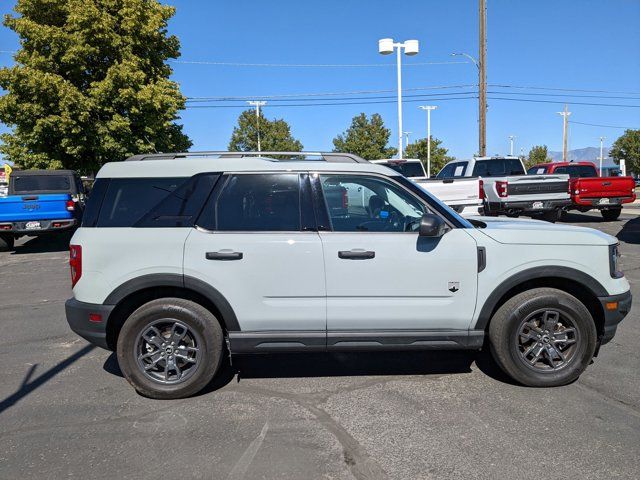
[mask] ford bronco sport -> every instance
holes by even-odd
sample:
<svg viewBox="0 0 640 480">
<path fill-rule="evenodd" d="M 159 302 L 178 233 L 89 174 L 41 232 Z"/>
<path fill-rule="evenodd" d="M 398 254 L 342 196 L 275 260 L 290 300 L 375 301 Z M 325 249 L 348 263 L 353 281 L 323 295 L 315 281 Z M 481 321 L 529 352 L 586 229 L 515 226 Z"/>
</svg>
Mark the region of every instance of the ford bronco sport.
<svg viewBox="0 0 640 480">
<path fill-rule="evenodd" d="M 70 328 L 94 344 L 115 351 L 123 374 L 138 392 L 153 398 L 178 398 L 195 394 L 214 378 L 225 353 L 430 349 L 480 349 L 487 344 L 500 367 L 515 380 L 528 386 L 549 387 L 570 383 L 582 373 L 602 345 L 611 340 L 631 305 L 630 285 L 619 270 L 617 239 L 595 230 L 530 220 L 487 218 L 465 220 L 417 185 L 394 171 L 347 154 L 284 152 L 241 153 L 207 152 L 144 155 L 104 165 L 98 175 L 81 224 L 70 244 L 70 260 L 73 297 L 65 305 Z"/>
</svg>

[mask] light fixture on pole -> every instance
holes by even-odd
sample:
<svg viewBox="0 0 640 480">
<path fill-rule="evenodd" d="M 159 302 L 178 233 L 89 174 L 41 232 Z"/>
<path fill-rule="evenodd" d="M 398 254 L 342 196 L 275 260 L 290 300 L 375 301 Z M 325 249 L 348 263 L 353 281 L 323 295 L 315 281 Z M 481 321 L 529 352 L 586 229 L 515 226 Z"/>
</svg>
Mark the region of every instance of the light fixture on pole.
<svg viewBox="0 0 640 480">
<path fill-rule="evenodd" d="M 260 125 L 259 127 L 260 113 L 260 107 L 266 105 L 267 101 L 247 101 L 248 104 L 256 107 L 256 117 L 257 125 L 256 123 L 257 133 L 257 149 L 259 153 L 261 150 Z"/>
<path fill-rule="evenodd" d="M 379 40 L 379 53 L 385 55 L 392 54 L 396 48 L 397 52 L 397 71 L 398 111 L 398 158 L 403 158 L 403 141 L 402 112 L 402 86 L 401 63 L 401 59 L 402 49 L 404 49 L 404 53 L 409 56 L 416 55 L 419 51 L 419 44 L 418 40 L 408 40 L 402 43 L 396 42 L 390 38 L 384 38 Z"/>
<path fill-rule="evenodd" d="M 431 160 L 431 132 L 430 125 L 431 111 L 437 109 L 437 106 L 424 105 L 418 107 L 427 112 L 427 178 L 430 178 Z"/>
<path fill-rule="evenodd" d="M 513 156 L 514 154 L 514 140 L 516 137 L 512 135 L 509 136 L 510 144 L 510 156 Z"/>
<path fill-rule="evenodd" d="M 603 152 L 603 141 L 605 138 L 606 137 L 602 136 L 600 138 L 600 148 L 599 167 L 599 174 L 602 178 L 602 174 Z"/>
</svg>

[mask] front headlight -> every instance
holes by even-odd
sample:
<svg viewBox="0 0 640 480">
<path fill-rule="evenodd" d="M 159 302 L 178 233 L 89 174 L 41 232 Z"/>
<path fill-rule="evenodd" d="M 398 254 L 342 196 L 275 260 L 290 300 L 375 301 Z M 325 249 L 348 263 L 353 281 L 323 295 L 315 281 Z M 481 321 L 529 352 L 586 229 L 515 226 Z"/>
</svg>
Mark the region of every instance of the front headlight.
<svg viewBox="0 0 640 480">
<path fill-rule="evenodd" d="M 625 275 L 621 270 L 619 263 L 620 256 L 619 249 L 619 244 L 609 245 L 609 253 L 610 273 L 612 278 L 621 278 Z"/>
</svg>

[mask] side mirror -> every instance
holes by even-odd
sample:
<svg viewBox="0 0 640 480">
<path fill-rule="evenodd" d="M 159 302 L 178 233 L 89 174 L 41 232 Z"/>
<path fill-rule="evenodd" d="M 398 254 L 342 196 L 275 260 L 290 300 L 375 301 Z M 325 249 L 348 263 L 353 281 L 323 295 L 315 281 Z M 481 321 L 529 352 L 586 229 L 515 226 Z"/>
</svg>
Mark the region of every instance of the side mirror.
<svg viewBox="0 0 640 480">
<path fill-rule="evenodd" d="M 446 225 L 442 218 L 436 215 L 428 213 L 424 213 L 422 217 L 420 223 L 419 232 L 419 236 L 426 237 L 440 237 L 444 235 L 445 231 Z"/>
</svg>

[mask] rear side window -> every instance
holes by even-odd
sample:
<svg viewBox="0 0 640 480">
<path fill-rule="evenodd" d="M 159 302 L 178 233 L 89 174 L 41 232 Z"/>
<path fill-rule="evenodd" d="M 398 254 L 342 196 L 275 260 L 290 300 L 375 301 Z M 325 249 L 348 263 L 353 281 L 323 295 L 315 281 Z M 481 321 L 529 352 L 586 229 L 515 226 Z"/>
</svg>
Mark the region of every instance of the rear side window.
<svg viewBox="0 0 640 480">
<path fill-rule="evenodd" d="M 96 225 L 105 194 L 108 188 L 110 180 L 101 178 L 95 181 L 86 201 L 85 208 L 82 219 L 82 227 L 95 227 Z"/>
<path fill-rule="evenodd" d="M 217 199 L 214 209 L 214 229 L 220 231 L 301 231 L 300 186 L 299 174 L 242 174 L 229 176 Z M 205 223 L 210 225 L 210 218 L 204 219 Z"/>
<path fill-rule="evenodd" d="M 417 162 L 386 162 L 381 164 L 398 172 L 406 177 L 421 177 L 426 175 L 423 167 L 421 163 Z"/>
<path fill-rule="evenodd" d="M 20 176 L 19 174 L 12 176 L 13 186 L 13 191 L 15 194 L 38 193 L 69 193 L 71 189 L 71 185 L 72 177 L 65 175 L 30 175 Z"/>
<path fill-rule="evenodd" d="M 186 177 L 178 178 L 168 178 L 115 178 L 111 179 L 107 188 L 98 217 L 97 227 L 131 227 L 153 208 L 166 198 L 188 179 Z M 92 196 L 96 195 L 94 190 Z"/>
</svg>

